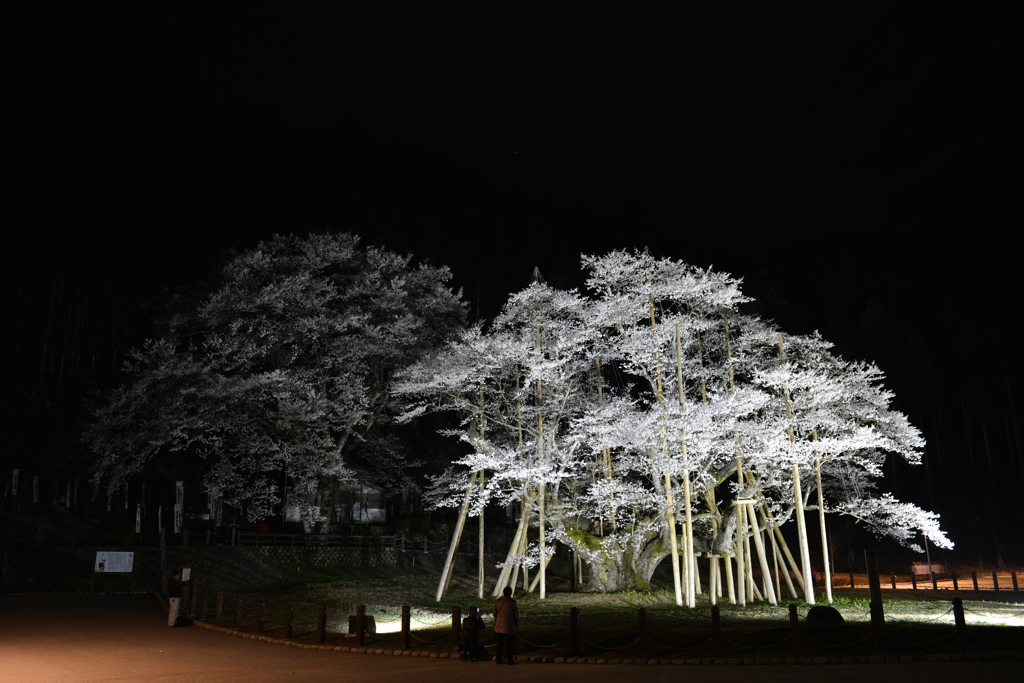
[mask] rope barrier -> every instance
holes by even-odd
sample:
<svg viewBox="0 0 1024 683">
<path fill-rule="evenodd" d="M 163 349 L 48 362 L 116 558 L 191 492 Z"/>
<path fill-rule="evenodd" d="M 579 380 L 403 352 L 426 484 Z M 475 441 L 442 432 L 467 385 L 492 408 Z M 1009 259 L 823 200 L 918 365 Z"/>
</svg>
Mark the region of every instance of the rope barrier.
<svg viewBox="0 0 1024 683">
<path fill-rule="evenodd" d="M 414 633 L 410 631 L 410 637 L 415 640 L 421 643 L 430 645 L 435 644 L 447 639 L 451 639 L 451 635 L 447 634 L 435 640 L 423 639 L 417 637 Z"/>
<path fill-rule="evenodd" d="M 534 643 L 523 638 L 519 635 L 519 640 L 524 643 L 531 646 L 539 648 L 548 648 L 553 646 L 568 637 L 568 635 L 564 635 L 550 644 L 542 644 Z"/>
<path fill-rule="evenodd" d="M 581 642 L 591 646 L 602 650 L 606 650 L 610 651 L 622 649 L 634 645 L 639 641 L 639 637 L 632 641 L 623 645 L 614 647 L 605 647 L 591 642 L 580 636 L 580 640 Z"/>
<path fill-rule="evenodd" d="M 825 649 L 843 649 L 859 645 L 873 638 L 874 634 L 870 633 L 862 638 L 851 643 L 839 644 L 828 644 L 801 636 L 801 644 L 805 643 L 809 643 Z"/>
<path fill-rule="evenodd" d="M 886 639 L 905 644 L 918 646 L 932 644 L 940 642 L 956 636 L 957 634 L 955 630 L 939 638 L 931 640 L 921 641 L 905 640 L 892 635 L 887 629 L 885 635 Z"/>
<path fill-rule="evenodd" d="M 722 636 L 722 641 L 731 644 L 742 649 L 753 650 L 759 650 L 773 648 L 788 642 L 791 638 L 791 636 L 787 636 L 782 640 L 772 644 L 752 646 L 743 645 Z"/>
<path fill-rule="evenodd" d="M 678 652 L 692 650 L 705 647 L 713 642 L 713 637 L 693 645 L 685 646 L 675 647 L 661 643 L 649 637 L 648 639 L 648 643 L 665 649 L 669 652 Z"/>
</svg>

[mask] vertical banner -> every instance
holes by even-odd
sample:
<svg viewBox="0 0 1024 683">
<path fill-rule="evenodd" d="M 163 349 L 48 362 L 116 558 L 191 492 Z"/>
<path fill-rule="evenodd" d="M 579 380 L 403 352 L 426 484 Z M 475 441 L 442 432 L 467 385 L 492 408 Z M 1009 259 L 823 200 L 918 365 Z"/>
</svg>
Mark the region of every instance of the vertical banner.
<svg viewBox="0 0 1024 683">
<path fill-rule="evenodd" d="M 223 499 L 218 497 L 216 504 L 216 516 L 215 523 L 216 527 L 220 527 L 222 525 L 223 507 Z"/>
<path fill-rule="evenodd" d="M 129 483 L 125 482 L 124 487 L 124 509 L 127 510 L 128 508 L 128 484 Z"/>
<path fill-rule="evenodd" d="M 157 515 L 158 525 L 158 532 L 163 535 L 164 528 L 163 530 L 162 513 L 162 505 L 158 505 Z"/>
<path fill-rule="evenodd" d="M 17 496 L 18 487 L 19 479 L 19 469 L 12 469 L 12 495 Z"/>
<path fill-rule="evenodd" d="M 173 511 L 173 531 L 176 535 L 181 532 L 182 510 L 182 505 L 175 503 Z"/>
<path fill-rule="evenodd" d="M 33 504 L 38 504 L 38 499 L 39 476 L 33 476 L 32 500 Z"/>
<path fill-rule="evenodd" d="M 216 499 L 216 494 L 212 491 L 207 491 L 207 508 L 212 515 L 215 511 Z"/>
<path fill-rule="evenodd" d="M 180 481 L 176 481 L 175 488 L 175 505 L 183 506 L 184 499 L 183 488 L 183 481 L 179 480 Z"/>
<path fill-rule="evenodd" d="M 135 531 L 137 534 L 141 533 L 141 510 L 142 508 L 141 503 L 138 503 L 136 508 Z"/>
</svg>

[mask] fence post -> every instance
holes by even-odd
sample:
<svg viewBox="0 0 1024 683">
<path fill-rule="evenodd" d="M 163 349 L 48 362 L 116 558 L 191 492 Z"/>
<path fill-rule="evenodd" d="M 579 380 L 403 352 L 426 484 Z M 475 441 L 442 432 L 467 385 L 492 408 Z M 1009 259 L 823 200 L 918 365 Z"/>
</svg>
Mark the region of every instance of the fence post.
<svg viewBox="0 0 1024 683">
<path fill-rule="evenodd" d="M 406 604 L 402 609 L 401 625 L 402 633 L 401 639 L 403 649 L 407 650 L 411 649 L 410 618 L 410 607 Z"/>
<path fill-rule="evenodd" d="M 364 615 L 365 611 L 365 606 L 359 604 L 356 611 L 356 626 L 357 646 L 362 647 L 365 643 L 365 634 L 364 623 L 365 619 Z"/>
<path fill-rule="evenodd" d="M 966 643 L 966 625 L 964 611 L 961 598 L 957 597 L 952 600 L 957 636 L 958 648 L 961 655 L 964 654 Z"/>
<path fill-rule="evenodd" d="M 326 606 L 323 602 L 318 605 L 317 628 L 317 642 L 320 644 L 324 644 L 326 640 Z"/>
<path fill-rule="evenodd" d="M 242 594 L 236 594 L 236 598 L 234 614 L 233 628 L 237 629 L 240 628 L 241 624 L 242 598 Z"/>
<path fill-rule="evenodd" d="M 218 626 L 222 619 L 223 605 L 223 598 L 224 594 L 223 591 L 216 591 L 215 607 L 215 611 L 214 624 Z"/>
<path fill-rule="evenodd" d="M 718 605 L 711 606 L 712 628 L 712 651 L 715 656 L 721 656 L 723 652 L 723 645 L 721 629 L 720 614 L 720 609 Z M 795 607 L 791 607 L 791 611 L 795 611 Z"/>
<path fill-rule="evenodd" d="M 891 575 L 891 584 L 892 590 L 896 590 L 897 586 L 896 585 L 896 576 L 894 572 L 892 572 Z"/>
<path fill-rule="evenodd" d="M 452 609 L 452 622 L 451 645 L 451 652 L 458 652 L 461 622 L 461 608 L 457 606 Z"/>
<path fill-rule="evenodd" d="M 938 590 L 935 572 L 934 571 L 930 571 L 930 576 L 933 590 Z"/>
<path fill-rule="evenodd" d="M 979 590 L 978 585 L 977 579 L 977 575 L 975 571 L 972 571 L 971 574 L 972 578 L 973 588 L 975 591 Z"/>
<path fill-rule="evenodd" d="M 289 639 L 293 637 L 292 625 L 293 609 L 293 602 L 289 601 L 285 603 L 285 624 L 284 628 L 285 634 L 285 638 Z"/>
<path fill-rule="evenodd" d="M 993 586 L 995 591 L 999 591 L 998 578 L 997 573 L 998 572 L 994 571 L 992 572 Z"/>
<path fill-rule="evenodd" d="M 265 598 L 261 596 L 258 599 L 257 604 L 256 627 L 256 631 L 261 633 L 264 629 L 264 620 Z"/>
<path fill-rule="evenodd" d="M 797 606 L 794 604 L 789 604 L 789 619 L 790 623 L 791 637 L 793 644 L 793 657 L 800 657 L 800 635 L 799 616 L 797 610 Z M 720 637 L 720 629 L 719 631 L 719 639 Z"/>
<path fill-rule="evenodd" d="M 885 650 L 884 645 L 884 615 L 883 604 L 881 600 L 875 600 L 870 603 L 870 609 L 874 649 L 875 655 L 883 655 Z"/>
<path fill-rule="evenodd" d="M 1019 592 L 1017 577 L 1016 571 L 1011 571 L 1011 576 L 1013 588 L 1014 592 Z"/>
<path fill-rule="evenodd" d="M 855 588 L 854 572 L 849 572 L 850 588 L 853 589 Z"/>
<path fill-rule="evenodd" d="M 641 654 L 644 658 L 649 656 L 648 632 L 647 623 L 647 610 L 644 608 L 640 608 L 638 612 L 638 626 L 639 630 L 638 639 Z"/>
<path fill-rule="evenodd" d="M 956 572 L 951 573 L 952 577 L 953 587 L 955 592 L 959 592 L 958 582 L 958 578 Z"/>
<path fill-rule="evenodd" d="M 570 656 L 579 656 L 580 648 L 579 613 L 579 607 L 573 607 L 570 611 Z"/>
</svg>

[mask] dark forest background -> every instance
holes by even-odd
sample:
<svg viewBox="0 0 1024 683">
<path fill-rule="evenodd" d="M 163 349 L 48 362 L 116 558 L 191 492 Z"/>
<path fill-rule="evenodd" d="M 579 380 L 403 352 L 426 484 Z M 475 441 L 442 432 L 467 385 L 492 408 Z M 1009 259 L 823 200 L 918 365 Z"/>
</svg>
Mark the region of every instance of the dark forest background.
<svg viewBox="0 0 1024 683">
<path fill-rule="evenodd" d="M 924 467 L 888 462 L 883 486 L 903 499 L 940 512 L 960 562 L 1020 560 L 1024 550 L 1016 525 L 1024 468 L 1017 262 L 1010 184 L 1015 166 L 1010 48 L 1006 18 L 974 12 L 844 4 L 810 14 L 730 11 L 662 14 L 577 3 L 546 12 L 390 7 L 373 16 L 290 9 L 274 3 L 219 4 L 215 8 L 25 17 L 8 126 L 8 234 L 4 272 L 6 372 L 0 468 L 62 480 L 88 476 L 89 455 L 77 441 L 90 404 L 117 382 L 125 351 L 150 336 L 163 291 L 197 283 L 232 250 L 246 249 L 275 232 L 352 231 L 371 243 L 450 267 L 476 321 L 494 317 L 509 294 L 529 284 L 534 266 L 556 287 L 582 286 L 579 255 L 633 247 L 741 275 L 756 310 L 794 334 L 820 330 L 846 358 L 877 361 L 902 410 L 929 440 Z"/>
</svg>

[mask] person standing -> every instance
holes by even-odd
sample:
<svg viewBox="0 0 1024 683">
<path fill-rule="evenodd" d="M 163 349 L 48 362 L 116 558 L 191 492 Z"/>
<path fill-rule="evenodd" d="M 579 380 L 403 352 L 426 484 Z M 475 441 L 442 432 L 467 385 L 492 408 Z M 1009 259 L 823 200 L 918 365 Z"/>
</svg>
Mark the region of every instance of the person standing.
<svg viewBox="0 0 1024 683">
<path fill-rule="evenodd" d="M 507 661 L 509 665 L 514 664 L 514 659 L 517 640 L 519 615 L 516 601 L 511 597 L 513 589 L 507 585 L 503 590 L 503 595 L 493 605 L 494 627 L 497 642 L 496 647 L 496 664 L 503 664 L 503 652 L 507 654 Z"/>
<path fill-rule="evenodd" d="M 167 584 L 168 601 L 169 608 L 168 615 L 168 626 L 174 626 L 178 615 L 179 605 L 182 595 L 182 585 L 179 579 L 181 572 L 176 569 L 173 573 Z"/>
</svg>

